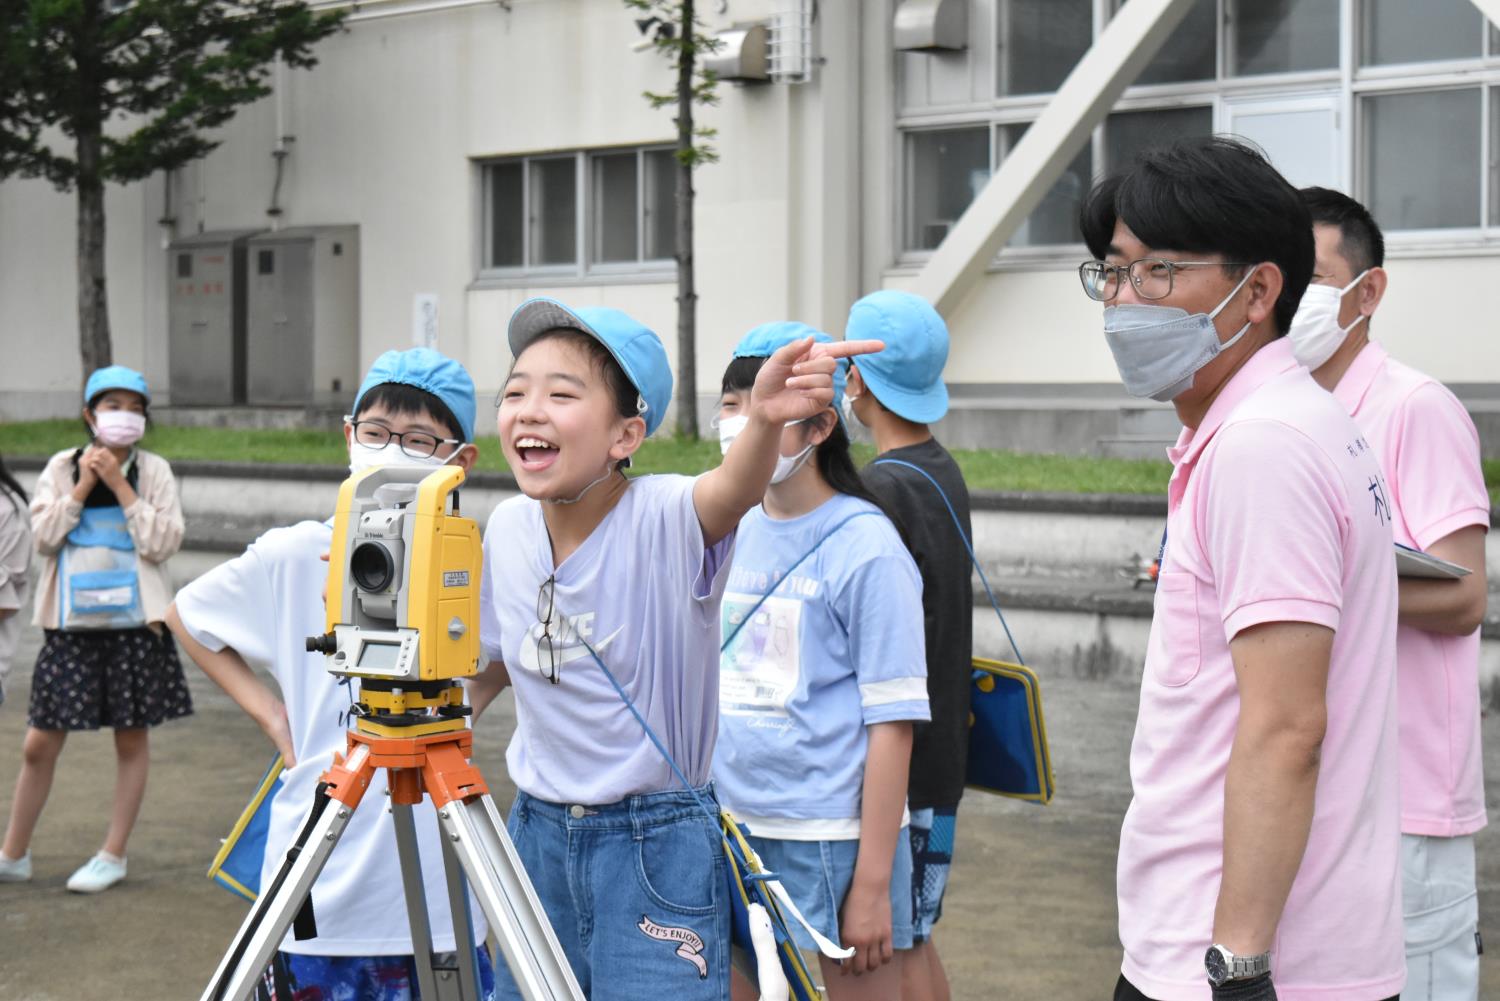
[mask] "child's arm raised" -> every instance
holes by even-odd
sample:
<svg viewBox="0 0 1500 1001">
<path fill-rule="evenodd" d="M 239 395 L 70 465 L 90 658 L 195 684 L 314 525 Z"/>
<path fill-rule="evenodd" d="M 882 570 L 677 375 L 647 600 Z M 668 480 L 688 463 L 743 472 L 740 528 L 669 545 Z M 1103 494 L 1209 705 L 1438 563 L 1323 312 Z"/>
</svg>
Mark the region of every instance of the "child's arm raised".
<svg viewBox="0 0 1500 1001">
<path fill-rule="evenodd" d="M 217 652 L 209 649 L 192 636 L 180 619 L 175 603 L 168 607 L 165 617 L 166 624 L 193 661 L 239 705 L 262 729 L 281 755 L 285 766 L 290 769 L 296 761 L 285 707 L 277 696 L 255 676 L 254 672 L 240 655 L 232 648 L 227 646 Z"/>
<path fill-rule="evenodd" d="M 775 469 L 782 429 L 786 423 L 814 416 L 830 406 L 833 398 L 833 376 L 839 359 L 883 350 L 883 342 L 872 340 L 817 343 L 810 337 L 783 346 L 768 358 L 761 367 L 751 391 L 747 425 L 736 438 L 720 466 L 699 477 L 694 488 L 694 503 L 706 545 L 713 545 L 733 531 L 745 513 L 761 501 Z"/>
<path fill-rule="evenodd" d="M 901 819 L 905 809 L 913 729 L 910 721 L 870 723 L 862 792 L 859 847 L 853 879 L 838 922 L 843 946 L 855 948 L 855 955 L 841 965 L 841 974 L 871 972 L 893 959 L 890 889 L 897 840 L 902 834 Z"/>
</svg>

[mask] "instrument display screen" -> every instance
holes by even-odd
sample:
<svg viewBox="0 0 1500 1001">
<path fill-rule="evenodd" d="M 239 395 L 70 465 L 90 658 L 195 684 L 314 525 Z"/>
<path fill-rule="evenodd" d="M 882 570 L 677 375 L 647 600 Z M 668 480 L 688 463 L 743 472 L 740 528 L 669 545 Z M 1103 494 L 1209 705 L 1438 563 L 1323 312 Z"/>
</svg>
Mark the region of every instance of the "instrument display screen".
<svg viewBox="0 0 1500 1001">
<path fill-rule="evenodd" d="M 357 668 L 373 671 L 390 671 L 396 668 L 401 648 L 399 643 L 375 641 L 364 641 L 357 664 Z"/>
</svg>

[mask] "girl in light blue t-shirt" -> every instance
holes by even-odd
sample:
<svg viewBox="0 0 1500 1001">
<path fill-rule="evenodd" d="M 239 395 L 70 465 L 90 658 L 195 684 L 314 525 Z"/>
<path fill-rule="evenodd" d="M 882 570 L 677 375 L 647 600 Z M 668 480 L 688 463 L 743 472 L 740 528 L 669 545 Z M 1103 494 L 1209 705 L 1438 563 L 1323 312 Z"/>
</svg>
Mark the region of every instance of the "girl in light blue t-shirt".
<svg viewBox="0 0 1500 1001">
<path fill-rule="evenodd" d="M 823 978 L 834 1001 L 886 998 L 899 992 L 900 970 L 893 951 L 911 948 L 911 859 L 905 801 L 913 722 L 929 720 L 919 574 L 896 528 L 863 485 L 849 456 L 849 440 L 836 414 L 844 373 L 838 372 L 831 406 L 783 428 L 778 463 L 763 500 L 741 522 L 722 607 L 720 725 L 712 775 L 721 801 L 747 830 L 750 842 L 816 930 L 856 952 L 842 967 L 820 954 Z M 776 323 L 757 327 L 742 339 L 724 376 L 718 426 L 726 451 L 744 426 L 747 395 L 769 357 L 785 343 L 817 333 L 800 323 Z M 804 950 L 817 946 L 795 922 L 790 927 Z M 753 998 L 747 982 L 736 981 L 736 997 Z"/>
<path fill-rule="evenodd" d="M 726 864 L 716 818 L 704 812 L 717 724 L 717 613 L 736 525 L 763 494 L 775 465 L 781 426 L 828 409 L 837 359 L 881 347 L 880 342 L 790 343 L 765 364 L 746 397 L 747 428 L 719 468 L 698 476 L 624 476 L 629 459 L 662 421 L 671 398 L 671 366 L 657 334 L 617 309 L 567 307 L 551 299 L 531 299 L 518 308 L 507 331 L 514 362 L 502 389 L 497 425 L 504 454 L 523 495 L 498 505 L 485 531 L 480 644 L 489 666 L 470 683 L 470 700 L 478 712 L 506 685 L 516 692 L 517 728 L 507 753 L 508 770 L 519 791 L 509 821 L 510 834 L 586 996 L 718 1001 L 729 996 L 729 928 Z M 612 674 L 696 790 L 685 790 L 600 666 Z M 496 970 L 499 997 L 519 997 L 507 974 Z"/>
</svg>

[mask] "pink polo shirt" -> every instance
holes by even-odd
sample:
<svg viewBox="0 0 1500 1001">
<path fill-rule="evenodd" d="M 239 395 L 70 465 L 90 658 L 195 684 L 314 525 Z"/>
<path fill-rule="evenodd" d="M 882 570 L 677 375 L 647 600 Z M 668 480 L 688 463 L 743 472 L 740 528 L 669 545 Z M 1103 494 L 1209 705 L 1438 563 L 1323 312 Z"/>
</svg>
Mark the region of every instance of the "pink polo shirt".
<svg viewBox="0 0 1500 1001">
<path fill-rule="evenodd" d="M 1475 426 L 1459 400 L 1439 382 L 1391 358 L 1381 346 L 1371 342 L 1357 356 L 1333 392 L 1364 431 L 1380 458 L 1389 490 L 1395 542 L 1422 550 L 1457 530 L 1474 525 L 1489 527 L 1490 506 L 1480 461 L 1480 444 Z M 1480 736 L 1479 629 L 1466 636 L 1444 635 L 1398 624 L 1397 651 L 1402 832 L 1448 838 L 1473 833 L 1486 825 Z"/>
<path fill-rule="evenodd" d="M 1281 1001 L 1373 1001 L 1399 993 L 1405 978 L 1400 889 L 1394 646 L 1397 597 L 1388 499 L 1373 450 L 1342 407 L 1312 381 L 1283 338 L 1261 349 L 1230 379 L 1196 431 L 1186 428 L 1170 454 L 1168 537 L 1156 597 L 1130 765 L 1134 797 L 1123 824 L 1118 862 L 1119 924 L 1125 977 L 1148 996 L 1160 999 L 1210 999 L 1204 966 L 1222 874 L 1224 784 L 1240 703 L 1228 641 L 1245 628 L 1268 622 L 1310 622 L 1336 630 L 1327 687 L 1327 722 L 1310 836 L 1272 948 L 1273 975 Z"/>
</svg>

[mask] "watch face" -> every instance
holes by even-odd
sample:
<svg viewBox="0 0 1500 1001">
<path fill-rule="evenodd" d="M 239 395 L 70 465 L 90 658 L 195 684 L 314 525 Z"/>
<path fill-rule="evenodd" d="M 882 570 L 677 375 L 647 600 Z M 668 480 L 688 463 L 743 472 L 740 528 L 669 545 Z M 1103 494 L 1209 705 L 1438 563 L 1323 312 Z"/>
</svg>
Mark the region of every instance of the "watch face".
<svg viewBox="0 0 1500 1001">
<path fill-rule="evenodd" d="M 1213 986 L 1219 986 L 1228 979 L 1229 971 L 1228 964 L 1222 951 L 1217 946 L 1208 948 L 1205 958 L 1205 964 L 1209 980 Z"/>
</svg>

